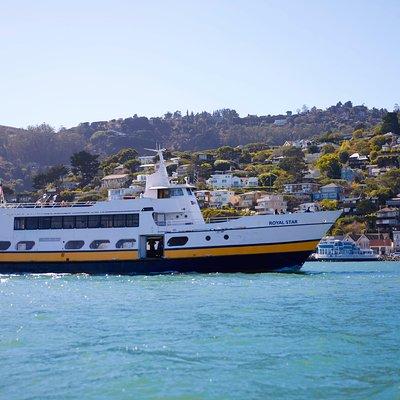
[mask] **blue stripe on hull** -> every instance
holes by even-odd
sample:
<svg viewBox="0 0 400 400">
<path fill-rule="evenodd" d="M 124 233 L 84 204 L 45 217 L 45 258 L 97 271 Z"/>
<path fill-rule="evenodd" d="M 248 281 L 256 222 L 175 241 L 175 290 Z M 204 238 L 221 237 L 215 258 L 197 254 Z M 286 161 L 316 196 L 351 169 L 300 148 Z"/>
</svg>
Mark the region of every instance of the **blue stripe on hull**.
<svg viewBox="0 0 400 400">
<path fill-rule="evenodd" d="M 148 274 L 183 273 L 213 273 L 217 272 L 224 273 L 233 273 L 237 272 L 248 273 L 285 271 L 298 271 L 311 253 L 309 250 L 300 252 L 230 256 L 208 257 L 180 259 L 155 259 L 128 261 L 77 262 L 51 263 L 0 263 L 0 274 L 37 273 L 77 273 L 100 274 L 117 274 L 130 275 L 139 274 L 144 275 Z"/>
</svg>

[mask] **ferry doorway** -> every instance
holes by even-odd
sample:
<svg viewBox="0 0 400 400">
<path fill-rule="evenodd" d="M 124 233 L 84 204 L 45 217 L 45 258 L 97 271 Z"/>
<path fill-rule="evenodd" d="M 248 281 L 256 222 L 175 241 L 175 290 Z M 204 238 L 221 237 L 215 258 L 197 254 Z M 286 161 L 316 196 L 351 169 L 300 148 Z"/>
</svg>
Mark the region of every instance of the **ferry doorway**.
<svg viewBox="0 0 400 400">
<path fill-rule="evenodd" d="M 164 236 L 155 236 L 140 236 L 140 258 L 150 258 L 155 259 L 164 257 Z"/>
</svg>

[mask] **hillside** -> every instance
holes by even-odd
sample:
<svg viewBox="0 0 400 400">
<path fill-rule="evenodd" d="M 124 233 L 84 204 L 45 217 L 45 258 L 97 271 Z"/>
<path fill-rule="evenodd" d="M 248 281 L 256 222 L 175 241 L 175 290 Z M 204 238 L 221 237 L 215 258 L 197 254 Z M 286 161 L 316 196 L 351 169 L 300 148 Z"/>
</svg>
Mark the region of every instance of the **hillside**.
<svg viewBox="0 0 400 400">
<path fill-rule="evenodd" d="M 387 110 L 352 105 L 349 101 L 345 104 L 339 103 L 324 110 L 314 107 L 309 109 L 305 106 L 295 114 L 289 111 L 284 114 L 263 116 L 251 115 L 240 117 L 235 110 L 224 109 L 210 113 L 204 112 L 195 114 L 187 112 L 184 116 L 180 112 L 168 113 L 161 117 L 146 118 L 135 115 L 128 118 L 94 122 L 84 122 L 75 127 L 57 131 L 45 124 L 24 129 L 0 126 L 0 177 L 7 180 L 14 179 L 26 180 L 35 172 L 47 166 L 69 162 L 70 156 L 75 152 L 83 149 L 103 156 L 113 154 L 123 148 L 132 147 L 143 153 L 145 147 L 153 147 L 158 143 L 173 150 L 199 150 L 227 145 L 234 146 L 257 142 L 263 142 L 270 145 L 281 145 L 287 140 L 308 138 L 327 132 L 349 133 L 360 127 L 369 128 L 379 123 Z"/>
</svg>

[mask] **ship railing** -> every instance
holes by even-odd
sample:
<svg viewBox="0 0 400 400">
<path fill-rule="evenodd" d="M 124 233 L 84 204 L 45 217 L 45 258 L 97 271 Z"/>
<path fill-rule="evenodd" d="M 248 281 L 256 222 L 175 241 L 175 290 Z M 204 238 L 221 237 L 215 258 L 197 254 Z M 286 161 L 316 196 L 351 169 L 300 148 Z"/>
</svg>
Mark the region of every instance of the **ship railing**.
<svg viewBox="0 0 400 400">
<path fill-rule="evenodd" d="M 231 220 L 235 220 L 241 218 L 241 216 L 227 216 L 225 217 L 211 217 L 206 219 L 205 222 L 208 223 L 218 223 L 227 222 Z"/>
<path fill-rule="evenodd" d="M 89 207 L 94 205 L 97 203 L 94 201 L 89 201 L 87 202 L 60 202 L 42 203 L 38 202 L 34 203 L 1 203 L 0 208 L 14 209 L 17 208 L 53 208 L 76 207 Z"/>
</svg>

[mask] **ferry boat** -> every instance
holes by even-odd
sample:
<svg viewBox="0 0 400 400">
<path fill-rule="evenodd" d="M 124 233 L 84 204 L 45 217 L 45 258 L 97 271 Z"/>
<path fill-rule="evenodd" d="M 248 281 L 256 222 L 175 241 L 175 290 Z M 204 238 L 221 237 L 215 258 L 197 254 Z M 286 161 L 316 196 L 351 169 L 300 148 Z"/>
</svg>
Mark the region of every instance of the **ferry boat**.
<svg viewBox="0 0 400 400">
<path fill-rule="evenodd" d="M 370 249 L 363 249 L 359 247 L 356 243 L 346 240 L 342 240 L 331 237 L 323 238 L 317 247 L 317 251 L 313 256 L 314 260 L 324 261 L 376 261 L 379 257 Z"/>
<path fill-rule="evenodd" d="M 101 202 L 79 203 L 22 204 L 4 203 L 0 205 L 0 273 L 77 273 L 100 274 L 135 274 L 237 272 L 252 273 L 274 271 L 297 271 L 315 249 L 321 239 L 339 216 L 341 211 L 290 214 L 246 216 L 221 222 L 211 223 L 204 220 L 191 184 L 173 184 L 168 175 L 162 149 L 155 151 L 160 159 L 155 168 L 155 172 L 147 176 L 145 191 L 138 199 L 119 199 Z"/>
</svg>

